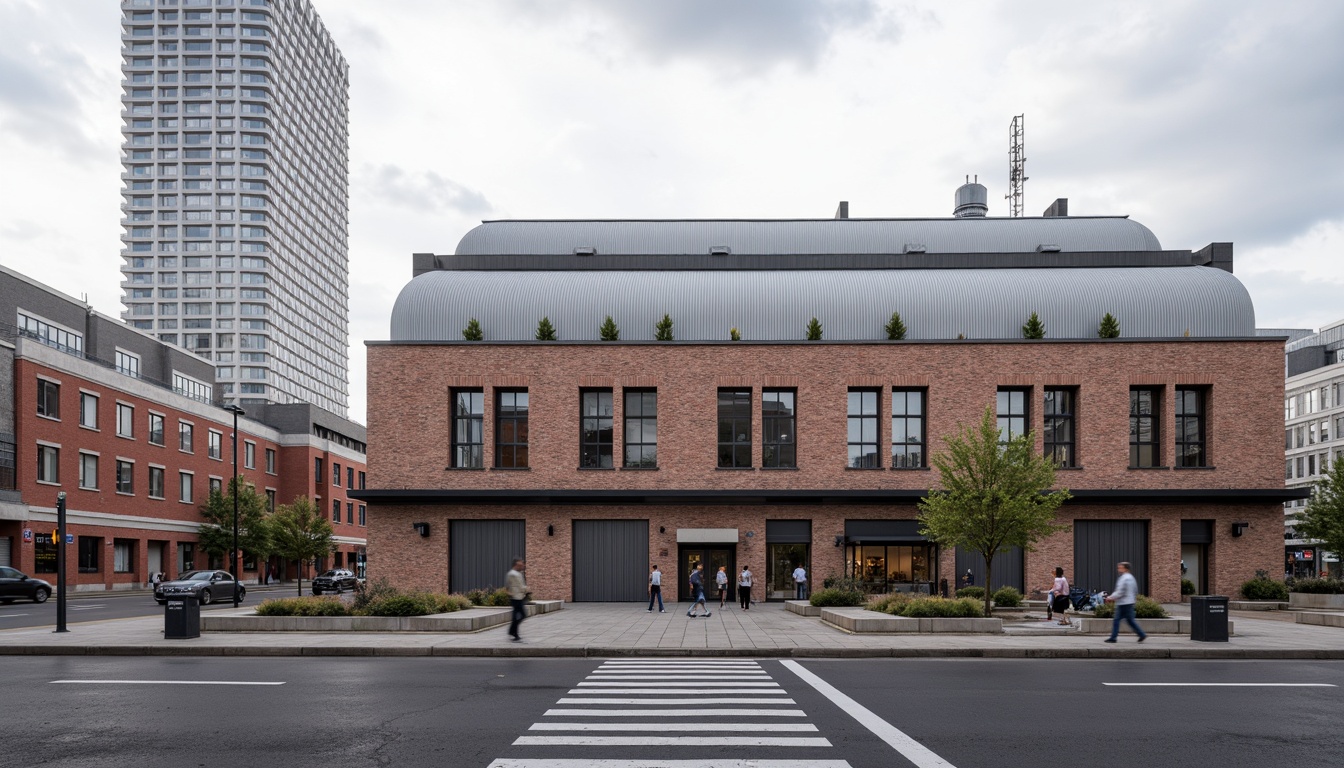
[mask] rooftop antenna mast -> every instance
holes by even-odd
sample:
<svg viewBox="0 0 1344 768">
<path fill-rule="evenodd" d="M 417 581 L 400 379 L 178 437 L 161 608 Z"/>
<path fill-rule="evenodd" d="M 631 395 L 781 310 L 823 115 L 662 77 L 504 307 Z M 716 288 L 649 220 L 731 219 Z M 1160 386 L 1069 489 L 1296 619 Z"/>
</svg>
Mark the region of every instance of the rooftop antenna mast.
<svg viewBox="0 0 1344 768">
<path fill-rule="evenodd" d="M 1010 217 L 1022 217 L 1024 208 L 1024 183 L 1028 178 L 1025 174 L 1024 133 L 1024 115 L 1014 116 L 1010 126 L 1009 143 L 1009 192 L 1004 197 L 1009 201 Z"/>
</svg>

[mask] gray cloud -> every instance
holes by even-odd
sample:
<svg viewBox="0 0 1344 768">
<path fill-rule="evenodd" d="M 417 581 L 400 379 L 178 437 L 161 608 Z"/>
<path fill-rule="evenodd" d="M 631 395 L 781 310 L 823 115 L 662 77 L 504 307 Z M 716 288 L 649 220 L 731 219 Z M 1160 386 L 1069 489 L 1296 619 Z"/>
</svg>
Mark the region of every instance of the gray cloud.
<svg viewBox="0 0 1344 768">
<path fill-rule="evenodd" d="M 378 200 L 422 212 L 442 212 L 455 211 L 470 216 L 480 216 L 493 210 L 492 203 L 481 193 L 431 171 L 409 172 L 397 165 L 385 164 L 380 166 L 366 166 L 356 175 L 355 186 L 361 189 L 360 197 L 365 200 Z"/>
<path fill-rule="evenodd" d="M 98 80 L 98 76 L 82 53 L 59 46 L 6 46 L 0 37 L 0 125 L 5 131 L 16 133 L 36 145 L 54 145 L 66 152 L 87 159 L 97 158 L 105 150 L 87 132 L 80 122 L 84 115 L 80 95 L 81 85 Z"/>
</svg>

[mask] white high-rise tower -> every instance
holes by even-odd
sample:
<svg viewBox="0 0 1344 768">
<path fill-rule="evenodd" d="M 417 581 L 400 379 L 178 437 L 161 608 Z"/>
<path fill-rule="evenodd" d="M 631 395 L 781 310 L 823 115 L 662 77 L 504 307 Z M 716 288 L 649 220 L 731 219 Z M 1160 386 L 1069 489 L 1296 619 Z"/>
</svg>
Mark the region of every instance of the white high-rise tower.
<svg viewBox="0 0 1344 768">
<path fill-rule="evenodd" d="M 215 362 L 221 400 L 241 404 L 307 402 L 344 416 L 348 406 L 348 66 L 309 0 L 123 0 L 124 150 L 123 319 Z"/>
</svg>

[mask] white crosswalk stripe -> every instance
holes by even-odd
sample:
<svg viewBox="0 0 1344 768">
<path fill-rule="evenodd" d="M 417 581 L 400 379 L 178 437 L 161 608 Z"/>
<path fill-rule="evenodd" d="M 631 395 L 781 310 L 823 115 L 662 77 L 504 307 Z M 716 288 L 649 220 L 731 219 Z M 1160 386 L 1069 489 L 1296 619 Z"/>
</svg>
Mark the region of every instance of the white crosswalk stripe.
<svg viewBox="0 0 1344 768">
<path fill-rule="evenodd" d="M 592 752 L 593 758 L 556 757 L 498 758 L 488 768 L 852 768 L 846 760 L 798 759 L 799 752 L 787 759 L 739 757 L 724 759 L 701 751 L 725 747 L 779 750 L 832 748 L 831 740 L 819 734 L 816 724 L 798 721 L 807 715 L 768 672 L 755 660 L 680 659 L 624 659 L 606 661 L 557 701 L 557 705 L 512 742 L 513 747 L 531 750 L 566 749 L 569 755 Z M 676 759 L 609 759 L 600 750 L 667 746 L 689 756 Z"/>
</svg>

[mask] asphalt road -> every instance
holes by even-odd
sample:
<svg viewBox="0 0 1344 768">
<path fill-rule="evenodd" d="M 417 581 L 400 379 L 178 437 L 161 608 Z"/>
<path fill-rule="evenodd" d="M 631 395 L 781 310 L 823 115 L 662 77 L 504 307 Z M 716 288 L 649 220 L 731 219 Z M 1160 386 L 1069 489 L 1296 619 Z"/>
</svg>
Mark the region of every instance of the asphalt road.
<svg viewBox="0 0 1344 768">
<path fill-rule="evenodd" d="M 749 661 L 703 673 L 685 669 L 645 672 L 633 660 L 505 659 L 275 659 L 0 657 L 0 680 L 4 680 L 6 744 L 0 766 L 328 766 L 587 768 L 598 759 L 637 760 L 621 768 L 691 761 L 699 768 L 752 765 L 810 767 L 838 768 L 1040 766 L 1065 763 L 1092 766 L 1175 765 L 1185 768 L 1339 764 L 1344 738 L 1337 719 L 1344 702 L 1344 664 L 1337 662 L 1229 662 L 1022 660 L 825 660 L 797 662 Z M 1325 683 L 1336 687 L 1211 687 L 1209 683 Z M 626 686 L 621 693 L 600 693 L 610 679 Z M 1116 682 L 1169 684 L 1159 687 L 1106 686 Z M 730 693 L 735 685 L 758 686 L 743 694 Z M 720 684 L 712 695 L 691 686 Z M 757 703 L 722 704 L 728 697 Z M 862 724 L 860 707 L 875 717 Z M 668 693 L 674 680 L 686 693 Z"/>
<path fill-rule="evenodd" d="M 82 593 L 67 600 L 67 624 L 110 619 L 128 618 L 160 614 L 165 610 L 147 593 L 120 594 L 110 592 L 94 594 Z M 20 598 L 10 605 L 0 605 L 0 630 L 48 625 L 55 627 L 57 598 L 52 597 L 42 605 Z M 247 588 L 244 604 L 253 604 L 266 597 L 297 595 L 297 587 L 290 585 L 285 587 Z M 226 602 L 203 607 L 206 611 L 218 608 L 231 608 L 233 604 Z"/>
</svg>

